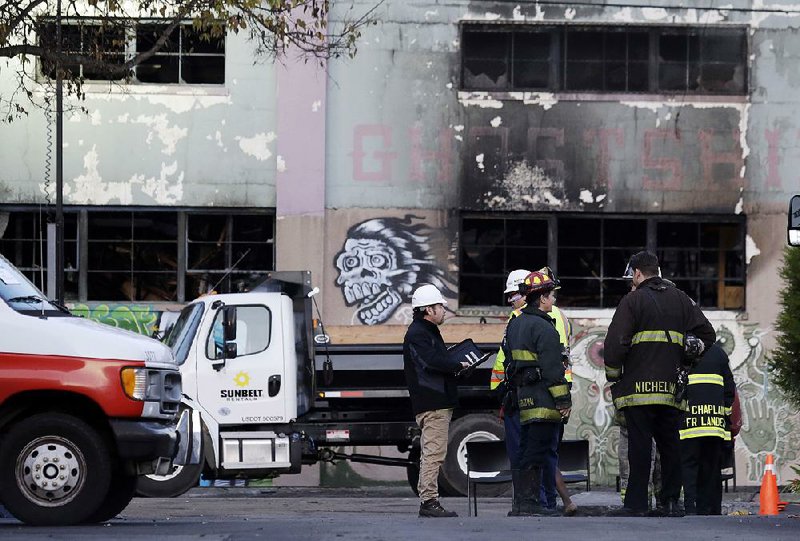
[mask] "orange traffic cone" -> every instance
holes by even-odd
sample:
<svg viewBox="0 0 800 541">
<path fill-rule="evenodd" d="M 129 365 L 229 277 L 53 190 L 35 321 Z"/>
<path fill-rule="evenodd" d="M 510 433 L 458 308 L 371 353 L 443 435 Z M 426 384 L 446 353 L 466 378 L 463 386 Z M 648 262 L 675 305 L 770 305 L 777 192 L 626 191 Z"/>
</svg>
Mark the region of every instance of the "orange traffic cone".
<svg viewBox="0 0 800 541">
<path fill-rule="evenodd" d="M 773 455 L 768 453 L 766 460 L 764 474 L 762 481 L 760 492 L 760 515 L 778 515 L 778 494 Z"/>
</svg>

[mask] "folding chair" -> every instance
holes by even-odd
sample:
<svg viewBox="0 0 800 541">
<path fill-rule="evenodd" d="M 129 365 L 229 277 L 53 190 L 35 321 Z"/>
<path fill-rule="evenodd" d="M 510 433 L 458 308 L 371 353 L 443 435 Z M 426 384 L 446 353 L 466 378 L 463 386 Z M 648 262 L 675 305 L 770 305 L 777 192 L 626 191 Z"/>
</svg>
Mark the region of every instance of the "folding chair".
<svg viewBox="0 0 800 541">
<path fill-rule="evenodd" d="M 491 484 L 506 483 L 511 481 L 510 463 L 506 449 L 505 442 L 501 440 L 493 441 L 470 441 L 466 443 L 467 457 L 468 491 L 468 516 L 472 516 L 472 511 L 477 517 L 477 484 Z"/>
<path fill-rule="evenodd" d="M 558 465 L 565 483 L 586 483 L 586 492 L 590 491 L 590 475 L 589 444 L 588 440 L 562 440 L 559 447 L 558 454 L 559 456 Z"/>
</svg>

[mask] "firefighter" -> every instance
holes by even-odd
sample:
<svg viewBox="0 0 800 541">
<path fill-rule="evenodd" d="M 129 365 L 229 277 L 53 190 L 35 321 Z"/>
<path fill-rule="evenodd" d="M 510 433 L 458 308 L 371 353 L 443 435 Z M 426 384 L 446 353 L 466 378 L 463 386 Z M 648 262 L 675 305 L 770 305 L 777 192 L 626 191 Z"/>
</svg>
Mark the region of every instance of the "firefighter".
<svg viewBox="0 0 800 541">
<path fill-rule="evenodd" d="M 507 364 L 510 360 L 510 355 L 506 356 L 504 349 L 505 339 L 504 333 L 503 341 L 497 353 L 490 380 L 490 389 L 496 391 L 501 405 L 501 413 L 505 428 L 505 442 L 512 470 L 516 468 L 516 462 L 519 446 L 520 428 L 519 415 L 516 407 L 514 395 L 507 383 L 505 376 Z M 572 501 L 556 461 L 551 460 L 548 468 L 543 475 L 541 498 L 546 507 L 555 508 L 556 492 L 561 497 L 564 504 L 564 515 L 571 516 L 576 514 L 578 507 Z M 519 292 L 519 286 L 530 273 L 528 270 L 518 269 L 510 272 L 507 278 L 505 292 L 508 302 L 512 307 L 508 321 L 519 315 L 526 304 L 524 295 Z M 572 380 L 569 359 L 569 347 L 571 336 L 571 323 L 564 313 L 554 304 L 549 315 L 554 322 L 564 351 L 565 369 L 565 378 L 571 386 Z M 560 289 L 560 284 L 553 272 L 548 266 L 538 270 L 549 276 L 555 284 L 555 290 Z M 559 441 L 563 438 L 565 420 L 561 427 Z"/>
<path fill-rule="evenodd" d="M 419 512 L 420 517 L 456 517 L 457 513 L 443 509 L 438 498 L 438 474 L 447 452 L 449 427 L 453 411 L 457 403 L 457 386 L 455 372 L 469 364 L 451 359 L 438 328 L 445 320 L 445 306 L 447 302 L 437 288 L 429 283 L 417 288 L 412 295 L 413 320 L 406 333 L 403 346 L 404 370 L 416 421 L 421 431 L 421 454 L 418 490 L 421 502 Z"/>
<path fill-rule="evenodd" d="M 605 375 L 612 386 L 612 395 L 615 407 L 623 412 L 628 430 L 630 476 L 623 509 L 617 514 L 639 516 L 647 514 L 647 493 L 652 451 L 651 440 L 655 439 L 661 459 L 662 486 L 659 502 L 665 515 L 682 517 L 683 511 L 680 507 L 681 473 L 679 436 L 682 402 L 676 395 L 679 391 L 679 373 L 686 358 L 685 344 L 698 345 L 702 348 L 709 348 L 716 339 L 714 329 L 696 304 L 684 293 L 660 277 L 658 258 L 650 252 L 642 251 L 631 257 L 624 276 L 632 281 L 633 290 L 620 301 L 608 329 L 604 345 Z"/>
<path fill-rule="evenodd" d="M 719 345 L 715 343 L 701 358 L 688 375 L 687 397 L 688 407 L 684 414 L 680 431 L 685 510 L 687 514 L 708 515 L 721 515 L 722 486 L 720 470 L 724 444 L 731 440 L 731 413 L 735 395 L 735 385 L 727 355 Z"/>
<path fill-rule="evenodd" d="M 511 362 L 508 367 L 507 376 L 515 391 L 521 426 L 520 445 L 516 461 L 516 468 L 512 469 L 513 497 L 511 516 L 549 515 L 554 513 L 544 507 L 540 497 L 543 469 L 548 465 L 548 457 L 557 455 L 559 429 L 564 418 L 568 417 L 571 406 L 570 392 L 566 381 L 560 340 L 553 321 L 549 315 L 554 301 L 555 282 L 548 276 L 540 272 L 531 272 L 520 286 L 520 291 L 526 298 L 526 305 L 518 316 L 512 319 L 507 327 L 505 344 L 506 352 L 511 354 Z"/>
<path fill-rule="evenodd" d="M 506 356 L 505 350 L 506 338 L 505 333 L 501 345 L 497 353 L 490 380 L 490 389 L 496 392 L 501 405 L 501 411 L 505 428 L 505 441 L 507 452 L 512 469 L 516 469 L 516 462 L 519 445 L 520 429 L 519 414 L 516 408 L 516 402 L 512 387 L 505 378 L 507 365 L 512 360 L 510 355 Z M 508 318 L 508 322 L 519 315 L 526 304 L 525 296 L 519 292 L 519 286 L 531 272 L 523 269 L 517 269 L 509 273 L 506 283 L 505 294 L 512 310 Z"/>
</svg>

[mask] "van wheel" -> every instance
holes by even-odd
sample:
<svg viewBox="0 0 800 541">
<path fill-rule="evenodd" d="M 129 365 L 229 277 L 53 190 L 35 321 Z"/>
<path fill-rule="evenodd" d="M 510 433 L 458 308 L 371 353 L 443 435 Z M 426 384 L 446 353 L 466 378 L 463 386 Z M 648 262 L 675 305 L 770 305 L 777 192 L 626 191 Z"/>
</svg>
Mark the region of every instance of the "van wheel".
<svg viewBox="0 0 800 541">
<path fill-rule="evenodd" d="M 482 441 L 503 440 L 505 436 L 505 429 L 502 421 L 492 414 L 472 414 L 457 419 L 450 425 L 447 455 L 440 471 L 438 481 L 440 493 L 444 496 L 467 496 L 467 466 L 466 443 L 470 441 Z M 496 496 L 503 494 L 509 490 L 510 482 L 494 485 L 486 485 L 481 488 L 481 495 Z"/>
<path fill-rule="evenodd" d="M 137 495 L 146 497 L 163 498 L 177 497 L 185 493 L 192 488 L 198 486 L 204 464 L 203 453 L 203 442 L 201 438 L 200 455 L 201 459 L 198 464 L 176 465 L 169 474 L 163 475 L 151 474 L 137 477 L 136 491 Z"/>
<path fill-rule="evenodd" d="M 111 483 L 111 459 L 108 445 L 101 435 L 89 424 L 73 416 L 59 413 L 43 413 L 31 417 L 10 427 L 0 442 L 0 492 L 5 507 L 18 519 L 31 525 L 69 525 L 81 523 L 98 510 L 108 495 Z"/>
<path fill-rule="evenodd" d="M 138 476 L 125 472 L 120 466 L 112 477 L 109 492 L 106 498 L 97 510 L 83 522 L 90 523 L 105 522 L 114 518 L 127 507 L 135 495 L 138 480 Z"/>
</svg>

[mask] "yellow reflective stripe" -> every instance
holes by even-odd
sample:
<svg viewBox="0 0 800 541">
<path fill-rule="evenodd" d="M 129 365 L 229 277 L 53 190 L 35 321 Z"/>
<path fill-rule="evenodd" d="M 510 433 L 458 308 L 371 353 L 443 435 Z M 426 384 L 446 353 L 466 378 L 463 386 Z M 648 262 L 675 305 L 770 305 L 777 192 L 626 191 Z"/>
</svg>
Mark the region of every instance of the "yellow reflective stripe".
<svg viewBox="0 0 800 541">
<path fill-rule="evenodd" d="M 689 374 L 688 379 L 688 384 L 714 384 L 718 385 L 723 386 L 724 384 L 723 376 L 716 374 Z"/>
<path fill-rule="evenodd" d="M 639 394 L 633 394 L 614 399 L 614 403 L 615 407 L 620 408 L 632 406 L 655 405 L 663 405 L 676 406 L 674 395 L 666 393 L 643 393 Z"/>
<path fill-rule="evenodd" d="M 682 346 L 684 342 L 684 336 L 682 333 L 675 331 L 669 331 L 669 341 L 667 338 L 667 334 L 662 330 L 646 330 L 634 334 L 630 343 L 634 345 L 644 342 L 671 342 Z"/>
<path fill-rule="evenodd" d="M 728 416 L 732 415 L 732 408 L 730 407 L 725 407 L 723 411 L 724 411 L 724 415 Z"/>
<path fill-rule="evenodd" d="M 693 427 L 695 428 L 681 429 L 680 432 L 680 440 L 693 438 L 714 436 L 719 437 L 729 442 L 731 438 L 730 432 L 721 427 Z"/>
<path fill-rule="evenodd" d="M 512 359 L 516 361 L 537 361 L 538 357 L 536 353 L 526 350 L 512 350 Z"/>
<path fill-rule="evenodd" d="M 566 371 L 565 369 L 565 379 L 568 383 L 572 383 L 573 381 L 573 376 L 572 371 L 571 369 L 567 369 Z"/>
<path fill-rule="evenodd" d="M 540 408 L 536 408 L 524 409 L 520 410 L 520 421 L 523 422 L 531 420 L 544 420 L 561 421 L 562 419 L 561 413 L 555 409 L 538 407 Z"/>
<path fill-rule="evenodd" d="M 565 396 L 569 394 L 569 389 L 568 385 L 564 384 L 555 385 L 548 388 L 553 398 L 557 399 L 561 397 Z"/>
<path fill-rule="evenodd" d="M 606 377 L 618 378 L 621 374 L 621 368 L 614 368 L 607 365 L 605 367 Z"/>
<path fill-rule="evenodd" d="M 554 305 L 550 314 L 550 318 L 554 320 L 556 329 L 559 334 L 561 344 L 568 347 L 571 334 L 571 326 L 567 317 Z"/>
</svg>

